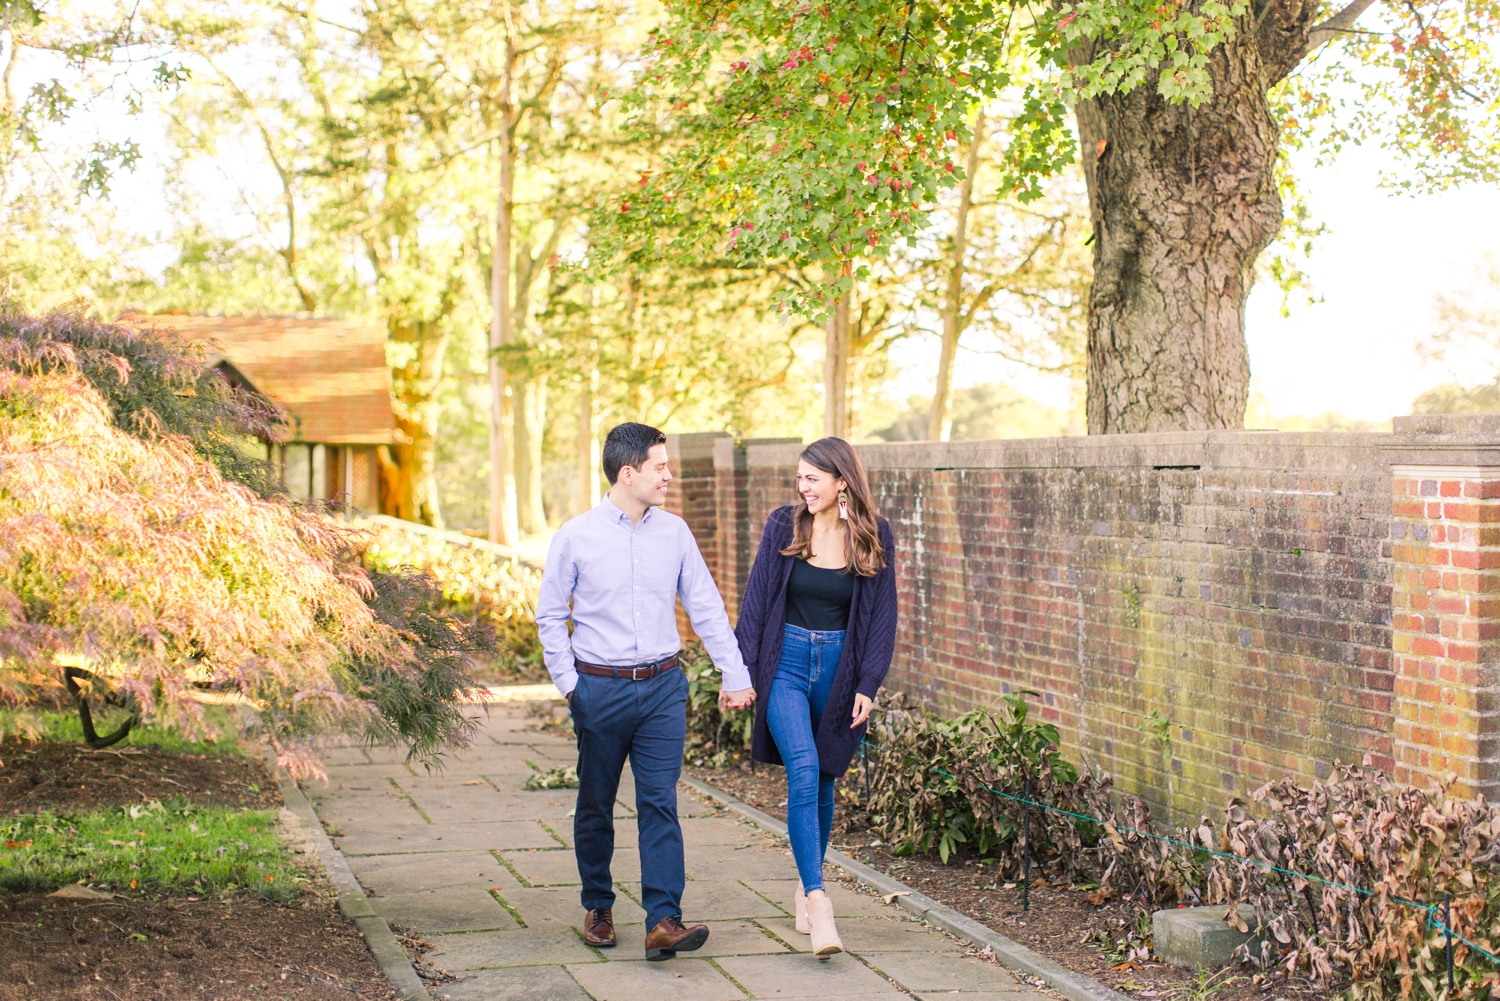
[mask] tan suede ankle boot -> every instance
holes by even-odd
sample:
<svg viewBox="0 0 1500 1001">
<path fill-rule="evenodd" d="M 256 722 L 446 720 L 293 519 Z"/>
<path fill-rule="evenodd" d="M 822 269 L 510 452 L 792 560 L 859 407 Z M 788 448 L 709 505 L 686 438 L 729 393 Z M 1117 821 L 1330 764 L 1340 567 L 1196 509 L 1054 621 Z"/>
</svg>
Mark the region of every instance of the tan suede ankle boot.
<svg viewBox="0 0 1500 1001">
<path fill-rule="evenodd" d="M 794 902 L 795 930 L 801 934 L 809 934 L 810 928 L 808 919 L 807 898 L 799 882 Z"/>
<path fill-rule="evenodd" d="M 812 950 L 819 959 L 826 959 L 844 950 L 835 925 L 832 903 L 825 892 L 816 891 L 806 897 Z"/>
</svg>

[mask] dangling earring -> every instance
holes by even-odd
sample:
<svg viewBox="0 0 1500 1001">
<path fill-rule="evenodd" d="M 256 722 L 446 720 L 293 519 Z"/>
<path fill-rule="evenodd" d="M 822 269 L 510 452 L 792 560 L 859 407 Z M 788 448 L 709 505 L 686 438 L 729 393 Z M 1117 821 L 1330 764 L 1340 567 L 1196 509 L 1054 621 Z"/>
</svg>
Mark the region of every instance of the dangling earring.
<svg viewBox="0 0 1500 1001">
<path fill-rule="evenodd" d="M 837 497 L 839 516 L 841 520 L 848 520 L 848 495 L 846 491 L 840 490 Z"/>
</svg>

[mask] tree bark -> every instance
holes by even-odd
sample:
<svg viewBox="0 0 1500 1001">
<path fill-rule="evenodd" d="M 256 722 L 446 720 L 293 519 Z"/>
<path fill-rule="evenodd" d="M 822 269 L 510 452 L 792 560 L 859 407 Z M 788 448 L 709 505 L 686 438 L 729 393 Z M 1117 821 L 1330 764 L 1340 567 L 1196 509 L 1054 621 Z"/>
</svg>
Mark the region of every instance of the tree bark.
<svg viewBox="0 0 1500 1001">
<path fill-rule="evenodd" d="M 517 119 L 511 101 L 511 77 L 517 58 L 514 37 L 507 37 L 506 68 L 501 100 L 499 131 L 499 176 L 495 233 L 492 255 L 489 375 L 492 398 L 489 434 L 489 537 L 492 542 L 515 546 L 519 536 L 516 515 L 516 487 L 514 466 L 510 447 L 512 407 L 502 351 L 512 340 L 511 263 L 514 130 Z"/>
<path fill-rule="evenodd" d="M 960 184 L 946 294 L 942 315 L 943 330 L 938 373 L 928 424 L 927 439 L 935 441 L 949 440 L 950 422 L 946 419 L 952 380 L 952 369 L 963 328 L 963 279 L 966 271 L 967 229 L 975 176 L 978 169 L 984 128 L 984 111 L 982 106 L 977 116 L 968 153 L 965 178 Z"/>
<path fill-rule="evenodd" d="M 1197 108 L 1169 105 L 1155 93 L 1154 81 L 1127 93 L 1080 102 L 1076 110 L 1094 228 L 1094 271 L 1089 303 L 1087 413 L 1091 434 L 1242 427 L 1250 374 L 1244 333 L 1245 309 L 1258 255 L 1278 234 L 1283 213 L 1273 174 L 1279 137 L 1266 94 L 1279 68 L 1264 66 L 1254 33 L 1241 33 L 1211 54 L 1214 97 Z"/>
<path fill-rule="evenodd" d="M 826 347 L 824 373 L 825 404 L 824 437 L 847 437 L 849 422 L 849 371 L 851 336 L 850 324 L 852 309 L 853 289 L 839 299 L 827 323 Z"/>
</svg>

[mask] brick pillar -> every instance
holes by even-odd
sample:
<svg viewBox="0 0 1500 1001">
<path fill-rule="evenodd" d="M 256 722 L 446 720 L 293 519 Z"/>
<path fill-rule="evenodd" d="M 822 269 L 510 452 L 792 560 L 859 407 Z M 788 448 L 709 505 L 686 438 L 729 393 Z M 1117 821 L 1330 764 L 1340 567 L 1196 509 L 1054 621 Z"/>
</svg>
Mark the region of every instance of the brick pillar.
<svg viewBox="0 0 1500 1001">
<path fill-rule="evenodd" d="M 1462 792 L 1494 798 L 1500 790 L 1500 620 L 1500 466 L 1394 465 L 1393 474 L 1392 557 L 1393 561 L 1392 638 L 1395 677 L 1394 776 L 1400 781 L 1423 787 L 1447 772 L 1456 773 Z"/>
<path fill-rule="evenodd" d="M 731 620 L 737 620 L 740 596 L 743 591 L 753 554 L 748 552 L 747 511 L 747 474 L 745 445 L 740 441 L 726 438 L 716 441 L 714 456 L 718 533 L 718 573 L 716 577 Z"/>
<path fill-rule="evenodd" d="M 665 509 L 683 518 L 691 529 L 711 573 L 716 581 L 720 579 L 719 558 L 720 553 L 718 511 L 716 492 L 715 445 L 722 440 L 733 441 L 725 431 L 668 435 L 667 448 L 674 480 L 668 492 Z M 696 637 L 679 603 L 677 618 L 679 630 L 685 641 Z"/>
</svg>

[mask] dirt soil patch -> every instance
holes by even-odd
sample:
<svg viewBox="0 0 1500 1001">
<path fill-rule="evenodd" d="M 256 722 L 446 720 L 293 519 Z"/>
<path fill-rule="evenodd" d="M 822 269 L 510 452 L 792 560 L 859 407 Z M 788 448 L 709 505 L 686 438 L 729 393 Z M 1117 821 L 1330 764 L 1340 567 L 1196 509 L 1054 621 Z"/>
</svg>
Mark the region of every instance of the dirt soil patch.
<svg viewBox="0 0 1500 1001">
<path fill-rule="evenodd" d="M 147 747 L 94 750 L 80 743 L 46 740 L 34 742 L 12 737 L 0 740 L 0 814 L 32 813 L 43 810 L 78 812 L 147 802 L 185 799 L 198 804 L 263 809 L 281 805 L 277 784 L 261 761 L 236 754 L 198 755 Z"/>
<path fill-rule="evenodd" d="M 0 894 L 0 1001 L 157 1001 L 162 998 L 232 1001 L 269 998 L 321 1001 L 354 997 L 385 1001 L 398 997 L 354 928 L 336 909 L 336 896 L 326 887 L 288 906 L 252 897 L 217 900 L 176 897 L 73 901 L 37 894 Z"/>
<path fill-rule="evenodd" d="M 1092 887 L 1075 889 L 1060 883 L 1054 886 L 1045 873 L 1034 868 L 1029 911 L 1023 909 L 1022 887 L 996 879 L 973 854 L 957 854 L 944 866 L 936 856 L 894 857 L 886 846 L 870 847 L 872 836 L 862 830 L 842 830 L 836 816 L 833 847 L 1067 967 L 1135 997 L 1173 999 L 1210 997 L 1215 1001 L 1322 1001 L 1336 993 L 1303 980 L 1260 976 L 1250 967 L 1231 967 L 1214 973 L 1215 993 L 1196 994 L 1200 981 L 1198 974 L 1158 962 L 1129 958 L 1130 931 L 1149 936 L 1149 914 L 1142 927 L 1143 908 L 1116 898 L 1097 906 L 1088 900 Z M 754 772 L 737 766 L 720 769 L 686 767 L 688 774 L 784 821 L 786 789 L 783 769 L 758 763 Z M 859 780 L 852 770 L 843 786 L 853 790 Z M 845 812 L 841 788 L 838 811 Z"/>
</svg>

